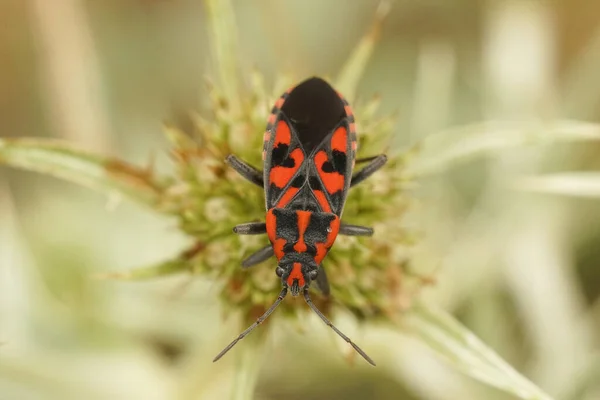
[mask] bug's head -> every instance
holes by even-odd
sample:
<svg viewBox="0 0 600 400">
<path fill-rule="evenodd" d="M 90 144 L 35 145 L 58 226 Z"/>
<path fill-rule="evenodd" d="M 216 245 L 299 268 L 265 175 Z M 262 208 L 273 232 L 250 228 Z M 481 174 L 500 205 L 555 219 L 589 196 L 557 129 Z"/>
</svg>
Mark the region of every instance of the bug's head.
<svg viewBox="0 0 600 400">
<path fill-rule="evenodd" d="M 305 288 L 310 286 L 311 281 L 317 278 L 318 272 L 318 266 L 313 260 L 286 260 L 282 259 L 279 265 L 276 269 L 276 274 L 281 278 L 283 286 L 288 288 L 293 296 L 299 295 Z"/>
</svg>

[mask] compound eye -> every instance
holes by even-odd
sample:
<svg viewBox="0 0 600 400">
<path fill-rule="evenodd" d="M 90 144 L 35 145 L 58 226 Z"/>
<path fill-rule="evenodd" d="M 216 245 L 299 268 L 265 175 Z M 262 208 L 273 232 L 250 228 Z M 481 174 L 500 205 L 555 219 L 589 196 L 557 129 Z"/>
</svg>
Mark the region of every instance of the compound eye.
<svg viewBox="0 0 600 400">
<path fill-rule="evenodd" d="M 311 280 L 315 280 L 317 278 L 318 274 L 318 270 L 314 270 L 309 272 L 309 276 Z"/>
<path fill-rule="evenodd" d="M 284 272 L 284 269 L 280 267 L 277 267 L 275 273 L 276 271 L 276 275 L 281 278 Z"/>
</svg>

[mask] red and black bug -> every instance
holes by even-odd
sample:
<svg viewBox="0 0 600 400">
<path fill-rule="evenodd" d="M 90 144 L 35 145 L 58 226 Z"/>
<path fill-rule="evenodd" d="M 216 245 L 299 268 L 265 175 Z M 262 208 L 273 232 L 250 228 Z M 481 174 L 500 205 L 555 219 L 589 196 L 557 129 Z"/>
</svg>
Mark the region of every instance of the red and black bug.
<svg viewBox="0 0 600 400">
<path fill-rule="evenodd" d="M 275 303 L 252 325 L 241 334 L 214 358 L 218 360 L 236 344 L 267 318 L 283 300 L 289 291 L 294 297 L 302 292 L 306 302 L 317 315 L 371 364 L 375 365 L 372 359 L 329 321 L 315 306 L 309 296 L 310 284 L 315 281 L 319 289 L 327 296 L 330 290 L 325 270 L 321 263 L 338 235 L 370 236 L 374 233 L 371 228 L 341 223 L 342 212 L 349 189 L 369 177 L 386 163 L 387 159 L 385 155 L 355 160 L 357 147 L 354 115 L 347 101 L 326 82 L 319 78 L 310 78 L 284 93 L 276 102 L 269 117 L 264 137 L 263 173 L 232 154 L 225 159 L 238 173 L 251 182 L 264 188 L 267 209 L 266 222 L 252 222 L 236 226 L 233 231 L 239 234 L 267 234 L 271 244 L 253 254 L 242 262 L 244 269 L 259 263 L 275 255 L 278 261 L 276 273 L 281 279 L 283 288 Z M 352 175 L 355 162 L 369 162 L 363 169 Z"/>
</svg>

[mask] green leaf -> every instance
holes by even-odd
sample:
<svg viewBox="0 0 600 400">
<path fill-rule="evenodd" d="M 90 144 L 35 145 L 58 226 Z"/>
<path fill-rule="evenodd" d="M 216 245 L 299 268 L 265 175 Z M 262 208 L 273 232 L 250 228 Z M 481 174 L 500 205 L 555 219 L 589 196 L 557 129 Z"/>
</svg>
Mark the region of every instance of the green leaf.
<svg viewBox="0 0 600 400">
<path fill-rule="evenodd" d="M 115 193 L 123 195 L 141 203 L 154 207 L 159 205 L 163 188 L 153 177 L 150 171 L 136 167 L 119 160 L 100 156 L 72 148 L 67 144 L 59 141 L 43 139 L 0 139 L 0 163 L 26 170 L 38 172 L 60 178 L 111 194 Z"/>
<path fill-rule="evenodd" d="M 495 151 L 531 145 L 540 145 L 556 143 L 596 140 L 600 140 L 600 125 L 581 121 L 560 120 L 542 124 L 535 124 L 503 122 L 486 122 L 457 128 L 431 135 L 418 144 L 416 153 L 411 156 L 406 171 L 409 176 L 414 177 L 424 176 L 440 172 L 454 165 Z"/>
<path fill-rule="evenodd" d="M 519 178 L 514 185 L 516 189 L 524 191 L 564 195 L 588 198 L 600 198 L 600 172 L 575 172 L 571 173 L 559 173 Z"/>
<path fill-rule="evenodd" d="M 422 305 L 418 305 L 407 315 L 406 320 L 410 331 L 439 356 L 464 373 L 480 381 L 512 394 L 522 399 L 533 400 L 550 400 L 552 398 L 526 378 L 520 374 L 470 331 L 449 314 L 441 310 Z"/>
<path fill-rule="evenodd" d="M 353 102 L 358 84 L 362 76 L 376 44 L 379 39 L 382 23 L 389 12 L 391 6 L 389 1 L 381 1 L 377 9 L 374 23 L 370 31 L 361 40 L 345 63 L 335 83 L 336 88 L 340 91 L 351 104 Z"/>
</svg>

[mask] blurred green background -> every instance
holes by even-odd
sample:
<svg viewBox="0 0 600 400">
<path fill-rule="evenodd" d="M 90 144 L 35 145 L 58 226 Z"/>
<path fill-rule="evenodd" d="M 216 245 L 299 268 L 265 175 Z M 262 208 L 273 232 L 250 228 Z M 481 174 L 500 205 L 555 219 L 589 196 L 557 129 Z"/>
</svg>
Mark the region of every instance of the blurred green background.
<svg viewBox="0 0 600 400">
<path fill-rule="evenodd" d="M 0 399 L 227 399 L 234 358 L 214 365 L 210 362 L 223 336 L 235 336 L 237 327 L 222 323 L 212 282 L 180 276 L 139 283 L 92 280 L 94 274 L 150 264 L 169 258 L 191 242 L 177 231 L 176 221 L 160 217 L 133 204 L 44 176 L 0 167 Z M 592 144 L 549 145 L 507 150 L 447 169 L 420 182 L 413 194 L 420 202 L 410 219 L 423 239 L 415 258 L 424 271 L 435 272 L 437 284 L 423 291 L 423 296 L 449 310 L 510 363 L 557 399 L 600 400 L 600 204 L 595 197 L 543 195 L 516 190 L 513 184 L 521 175 L 600 169 L 600 145 Z M 81 148 L 123 158 L 142 165 L 153 159 L 159 171 L 170 169 L 161 123 L 180 119 L 187 109 L 207 110 L 205 79 L 212 65 L 204 3 L 199 0 L 1 0 L 0 5 L 0 137 L 38 136 L 67 139 Z M 398 0 L 393 4 L 358 92 L 358 100 L 381 96 L 380 114 L 399 113 L 394 144 L 401 149 L 431 134 L 480 121 L 510 121 L 518 132 L 529 124 L 558 120 L 598 121 L 600 117 L 600 3 L 588 0 L 556 1 Z M 508 399 L 513 398 L 460 375 L 435 359 L 414 340 L 391 341 L 385 331 L 375 330 L 356 340 L 375 358 L 384 359 L 385 368 L 350 367 L 338 355 L 340 348 L 324 330 L 309 339 L 294 326 L 280 328 L 276 349 L 258 359 L 254 368 L 261 368 L 256 399 Z M 341 0 L 319 1 L 233 1 L 238 23 L 240 72 L 256 68 L 264 73 L 270 89 L 281 72 L 301 79 L 312 74 L 333 78 L 372 23 L 378 2 Z M 352 333 L 352 322 L 341 324 Z"/>
</svg>

